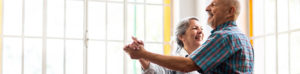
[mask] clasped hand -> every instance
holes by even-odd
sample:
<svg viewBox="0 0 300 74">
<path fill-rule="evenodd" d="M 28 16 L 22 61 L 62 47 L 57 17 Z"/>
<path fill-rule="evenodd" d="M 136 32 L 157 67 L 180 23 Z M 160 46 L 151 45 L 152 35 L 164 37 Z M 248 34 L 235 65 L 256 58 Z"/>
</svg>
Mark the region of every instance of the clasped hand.
<svg viewBox="0 0 300 74">
<path fill-rule="evenodd" d="M 144 43 L 140 40 L 136 40 L 138 39 L 134 37 L 132 37 L 133 42 L 132 43 L 125 46 L 124 46 L 123 50 L 129 54 L 132 60 L 133 59 L 138 59 L 142 58 L 143 51 L 145 51 L 144 47 Z"/>
</svg>

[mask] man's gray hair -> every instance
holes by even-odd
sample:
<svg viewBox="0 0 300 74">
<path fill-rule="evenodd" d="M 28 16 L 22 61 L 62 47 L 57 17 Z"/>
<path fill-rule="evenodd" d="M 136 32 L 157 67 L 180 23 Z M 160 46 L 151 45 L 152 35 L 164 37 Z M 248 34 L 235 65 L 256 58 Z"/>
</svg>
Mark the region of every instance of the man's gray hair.
<svg viewBox="0 0 300 74">
<path fill-rule="evenodd" d="M 190 20 L 194 20 L 198 21 L 200 20 L 196 17 L 189 17 L 182 19 L 177 26 L 176 31 L 176 41 L 178 46 L 177 51 L 178 53 L 184 46 L 183 42 L 178 38 L 183 35 L 184 35 L 190 24 Z"/>
</svg>

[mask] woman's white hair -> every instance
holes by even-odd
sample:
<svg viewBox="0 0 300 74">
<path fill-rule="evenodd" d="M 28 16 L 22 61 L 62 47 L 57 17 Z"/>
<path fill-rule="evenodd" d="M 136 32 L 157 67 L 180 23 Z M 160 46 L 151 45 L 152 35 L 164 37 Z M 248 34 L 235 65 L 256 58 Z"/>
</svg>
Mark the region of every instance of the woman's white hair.
<svg viewBox="0 0 300 74">
<path fill-rule="evenodd" d="M 184 35 L 190 24 L 191 23 L 190 20 L 194 20 L 198 21 L 200 20 L 196 17 L 189 17 L 182 19 L 179 23 L 176 28 L 176 33 L 175 31 L 176 37 L 176 42 L 178 46 L 177 51 L 178 53 L 184 46 L 183 42 L 178 38 L 183 35 Z"/>
</svg>

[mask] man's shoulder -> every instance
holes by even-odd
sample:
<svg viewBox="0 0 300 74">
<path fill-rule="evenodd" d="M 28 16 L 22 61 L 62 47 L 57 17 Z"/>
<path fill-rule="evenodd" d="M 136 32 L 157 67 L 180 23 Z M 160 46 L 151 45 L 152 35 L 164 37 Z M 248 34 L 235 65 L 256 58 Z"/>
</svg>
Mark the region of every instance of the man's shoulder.
<svg viewBox="0 0 300 74">
<path fill-rule="evenodd" d="M 225 38 L 229 37 L 233 38 L 231 37 L 235 38 L 239 38 L 242 37 L 243 38 L 248 37 L 246 35 L 239 30 L 237 29 L 224 29 L 216 31 L 211 35 Z"/>
<path fill-rule="evenodd" d="M 224 37 L 229 35 L 233 35 L 234 33 L 234 32 L 230 30 L 226 30 L 222 29 L 224 30 L 219 30 L 214 32 L 213 34 L 212 32 L 212 35 L 216 35 Z"/>
</svg>

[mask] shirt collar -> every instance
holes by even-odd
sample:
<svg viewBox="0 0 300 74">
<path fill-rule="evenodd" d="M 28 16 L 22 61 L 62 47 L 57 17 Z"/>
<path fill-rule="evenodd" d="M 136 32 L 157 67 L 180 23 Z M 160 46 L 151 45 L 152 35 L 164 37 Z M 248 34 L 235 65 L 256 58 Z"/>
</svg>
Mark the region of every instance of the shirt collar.
<svg viewBox="0 0 300 74">
<path fill-rule="evenodd" d="M 228 21 L 224 23 L 220 25 L 218 25 L 213 31 L 212 29 L 211 33 L 215 33 L 214 32 L 222 29 L 228 26 L 236 26 L 236 22 L 234 21 Z"/>
</svg>

